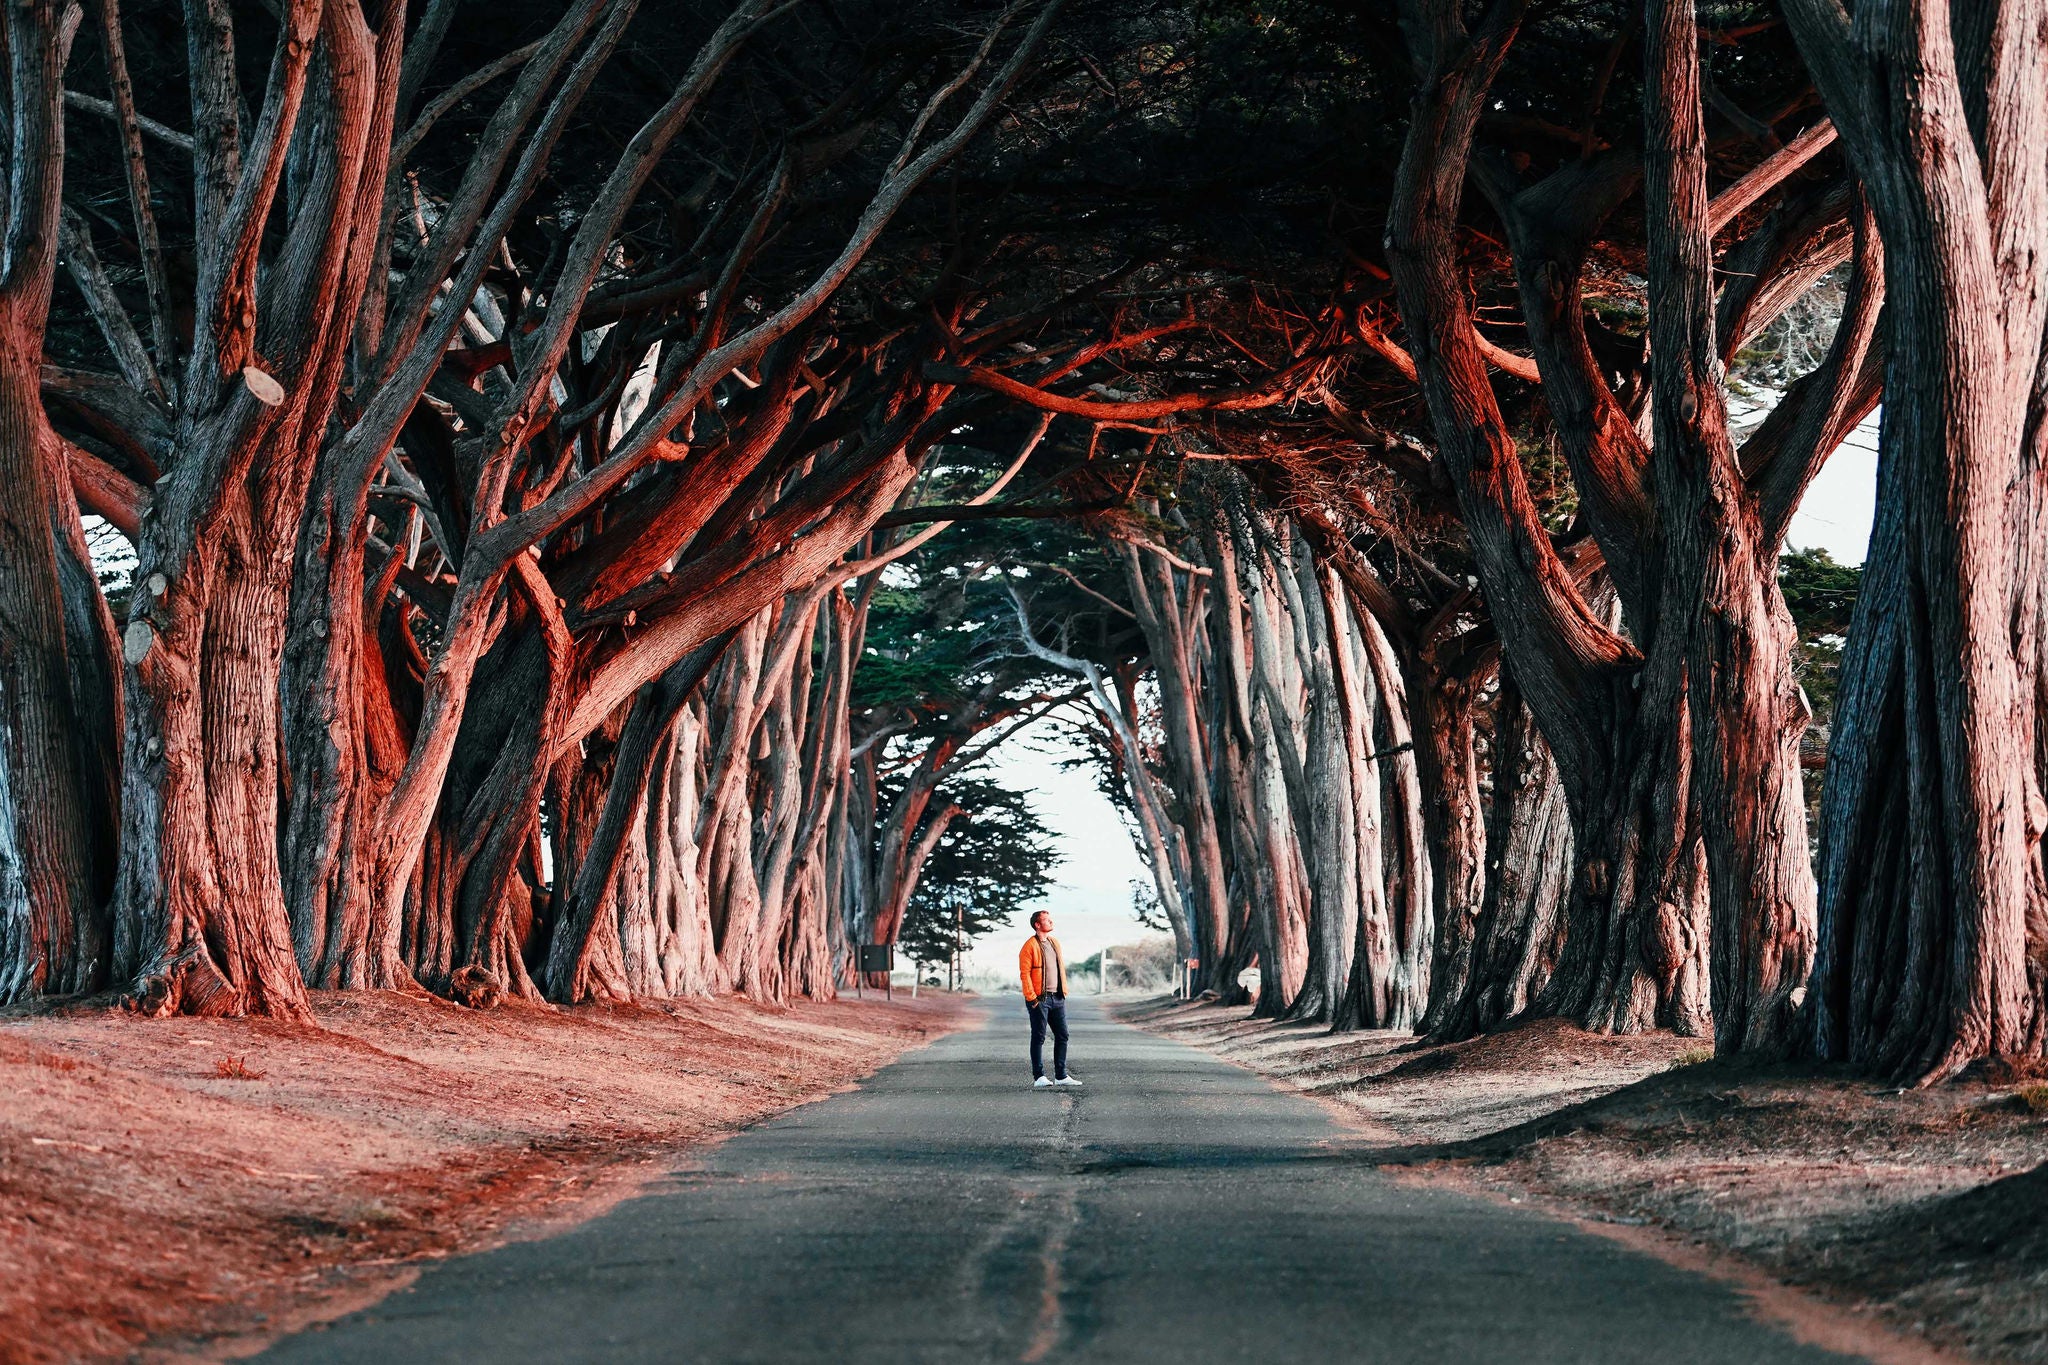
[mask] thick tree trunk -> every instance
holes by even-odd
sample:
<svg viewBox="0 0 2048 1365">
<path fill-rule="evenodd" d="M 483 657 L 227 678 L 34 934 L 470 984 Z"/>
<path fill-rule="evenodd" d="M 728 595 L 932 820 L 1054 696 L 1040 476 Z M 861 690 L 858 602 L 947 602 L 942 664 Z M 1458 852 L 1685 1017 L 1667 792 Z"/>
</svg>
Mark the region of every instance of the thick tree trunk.
<svg viewBox="0 0 2048 1365">
<path fill-rule="evenodd" d="M 293 576 L 281 698 L 288 791 L 282 870 L 298 960 L 308 982 L 326 988 L 393 988 L 413 980 L 400 954 L 397 926 L 379 919 L 397 909 L 390 898 L 371 895 L 368 824 L 395 780 L 405 746 L 393 714 L 382 660 L 368 626 L 381 614 L 393 575 L 402 564 L 402 552 L 394 547 L 375 582 L 364 583 L 367 526 L 362 507 L 338 506 L 332 484 L 316 476 L 316 491 L 302 531 Z"/>
<path fill-rule="evenodd" d="M 127 676 L 116 970 L 133 978 L 137 1006 L 151 1012 L 306 1014 L 306 997 L 286 918 L 278 857 L 280 773 L 278 703 L 292 554 L 317 450 L 333 408 L 375 241 L 403 26 L 396 6 L 385 6 L 382 31 L 373 35 L 356 4 L 288 5 L 257 140 L 241 146 L 232 109 L 231 35 L 223 12 L 191 10 L 198 277 L 194 332 L 168 471 L 156 483 L 137 543 L 137 583 L 124 642 Z M 284 238 L 265 271 L 264 228 L 282 186 L 290 195 Z M 307 88 L 317 37 L 319 86 Z M 256 352 L 260 322 L 269 356 Z"/>
<path fill-rule="evenodd" d="M 1476 670 L 1450 673 L 1424 663 L 1418 691 L 1423 700 L 1417 731 L 1426 748 L 1425 824 L 1435 875 L 1437 931 L 1431 976 L 1432 1003 L 1421 1024 L 1424 1033 L 1440 1033 L 1448 1010 L 1473 988 L 1475 952 L 1487 886 L 1487 844 L 1480 784 L 1478 717 L 1486 675 Z M 1493 748 L 1498 783 L 1498 743 Z"/>
<path fill-rule="evenodd" d="M 819 626 L 824 644 L 825 679 L 806 726 L 802 789 L 803 806 L 794 842 L 794 882 L 786 902 L 782 947 L 786 993 L 828 999 L 835 993 L 831 925 L 836 918 L 839 867 L 829 851 L 830 838 L 849 778 L 850 750 L 849 715 L 859 622 L 865 608 L 851 604 L 837 588 L 829 592 Z"/>
<path fill-rule="evenodd" d="M 1250 947 L 1257 955 L 1261 983 L 1253 1017 L 1281 1018 L 1299 990 L 1306 965 L 1306 950 L 1299 934 L 1287 932 L 1303 918 L 1293 909 L 1295 885 L 1291 872 L 1291 835 L 1278 758 L 1270 737 L 1270 716 L 1252 683 L 1242 594 L 1233 537 L 1212 531 L 1205 536 L 1205 557 L 1218 578 L 1208 611 L 1214 640 L 1210 651 L 1219 679 L 1224 718 L 1219 745 L 1232 838 L 1233 862 L 1245 877 L 1250 900 L 1245 917 Z"/>
<path fill-rule="evenodd" d="M 793 680 L 784 680 L 768 702 L 762 728 L 761 768 L 753 802 L 757 809 L 760 832 L 752 874 L 758 890 L 759 921 L 753 933 L 754 951 L 735 981 L 735 988 L 753 998 L 779 1002 L 784 995 L 783 960 L 785 917 L 802 795 L 798 789 L 799 746 L 793 719 Z"/>
<path fill-rule="evenodd" d="M 1664 538 L 1660 609 L 1652 652 L 1681 651 L 1691 725 L 1693 794 L 1708 870 L 1712 999 L 1717 1052 L 1788 1052 L 1812 957 L 1815 889 L 1809 859 L 1799 741 L 1810 715 L 1791 673 L 1797 635 L 1776 580 L 1777 538 L 1765 529 L 1760 500 L 1746 487 L 1728 429 L 1724 374 L 1717 356 L 1697 22 L 1693 0 L 1651 0 L 1646 34 L 1645 179 L 1655 453 L 1651 467 Z M 1653 656 L 1649 673 L 1673 667 Z"/>
<path fill-rule="evenodd" d="M 1705 1036 L 1711 1027 L 1707 965 L 1708 936 L 1705 863 L 1690 803 L 1690 747 L 1681 676 L 1674 667 L 1661 673 L 1645 668 L 1639 693 L 1623 694 L 1620 679 L 1610 699 L 1619 721 L 1601 765 L 1592 772 L 1564 770 L 1564 786 L 1573 817 L 1574 871 L 1565 913 L 1565 942 L 1557 967 L 1535 1003 L 1535 1013 L 1571 1016 L 1590 1029 L 1625 1033 L 1665 1027 L 1687 1035 Z"/>
<path fill-rule="evenodd" d="M 1247 509 L 1232 506 L 1232 525 L 1250 627 L 1250 673 L 1254 689 L 1253 730 L 1266 779 L 1260 785 L 1271 818 L 1269 836 L 1278 856 L 1273 864 L 1276 875 L 1294 890 L 1279 907 L 1280 964 L 1288 984 L 1284 1017 L 1326 1022 L 1345 980 L 1330 973 L 1327 938 L 1320 932 L 1319 889 L 1307 843 L 1313 839 L 1314 824 L 1299 736 L 1303 719 L 1298 713 L 1302 662 L 1291 631 L 1284 644 L 1278 618 L 1286 610 L 1273 584 L 1283 570 L 1270 563 Z M 1299 961 L 1299 979 L 1293 979 L 1294 961 Z"/>
<path fill-rule="evenodd" d="M 1286 1017 L 1294 1021 L 1334 1023 L 1346 997 L 1351 971 L 1351 957 L 1360 935 L 1359 837 L 1346 712 L 1333 657 L 1333 633 L 1325 612 L 1317 573 L 1304 543 L 1297 537 L 1293 545 L 1294 573 L 1276 561 L 1273 576 L 1282 587 L 1295 625 L 1295 647 L 1304 664 L 1307 686 L 1305 757 L 1298 827 L 1307 837 L 1302 853 L 1308 865 L 1311 893 L 1308 961 L 1302 989 Z M 1387 983 L 1373 983 L 1372 994 L 1383 994 Z"/>
<path fill-rule="evenodd" d="M 1440 450 L 1451 472 L 1489 611 L 1507 659 L 1563 773 L 1574 817 L 1576 872 L 1564 958 L 1537 1005 L 1539 1011 L 1570 1014 L 1594 1029 L 1634 1030 L 1657 1026 L 1704 1031 L 1704 872 L 1685 807 L 1689 767 L 1681 658 L 1651 659 L 1639 672 L 1637 652 L 1596 613 L 1558 552 L 1535 504 L 1478 346 L 1454 232 L 1473 138 L 1493 77 L 1527 6 L 1511 0 L 1490 7 L 1478 30 L 1467 32 L 1456 0 L 1417 0 L 1411 32 L 1421 85 L 1389 215 L 1389 260 Z"/>
<path fill-rule="evenodd" d="M 2043 313 L 2048 297 L 2038 264 L 2048 253 L 2048 180 L 2038 151 L 2048 133 L 2048 55 L 2038 37 L 2047 14 L 2040 3 L 1906 10 L 1887 24 L 1852 24 L 1834 7 L 1796 0 L 1786 10 L 1884 235 L 1889 336 L 1877 512 L 1866 576 L 1850 629 L 1821 814 L 1820 927 L 1814 1020 L 1818 1051 L 1900 1079 L 1938 1080 L 1983 1057 L 2040 1053 L 2043 1032 L 2028 954 L 2030 921 L 2039 922 L 2041 806 L 2035 750 L 2039 634 Z"/>
<path fill-rule="evenodd" d="M 1490 749 L 1492 788 L 1487 827 L 1488 875 L 1470 954 L 1471 968 L 1460 976 L 1460 990 L 1448 992 L 1433 1009 L 1427 1032 L 1436 1041 L 1456 1041 L 1494 1028 L 1522 1013 L 1546 984 L 1562 945 L 1565 903 L 1573 870 L 1570 818 L 1556 766 L 1509 676 L 1504 675 L 1496 706 L 1496 720 Z"/>
<path fill-rule="evenodd" d="M 668 997 L 710 995 L 726 987 L 719 971 L 708 899 L 697 873 L 696 851 L 693 843 L 702 725 L 688 707 L 671 728 L 666 746 L 657 761 L 648 799 L 652 924 L 646 962 L 639 960 L 638 933 L 624 936 L 628 978 L 637 992 Z"/>
<path fill-rule="evenodd" d="M 1356 832 L 1359 909 L 1351 967 L 1345 996 L 1333 1016 L 1333 1029 L 1411 1027 L 1426 1004 L 1429 970 L 1411 955 L 1390 907 L 1384 859 L 1388 843 L 1383 817 L 1384 784 L 1374 738 L 1381 701 L 1366 642 L 1351 603 L 1333 569 L 1319 572 L 1325 617 L 1331 624 L 1333 658 L 1346 719 L 1346 764 L 1350 771 L 1353 801 L 1350 818 Z"/>
<path fill-rule="evenodd" d="M 117 724 L 116 712 L 92 685 L 108 671 L 93 637 L 105 612 L 87 568 L 85 583 L 77 583 L 76 522 L 67 455 L 45 416 L 40 391 L 43 344 L 57 257 L 65 149 L 62 80 L 79 12 L 53 3 L 11 6 L 5 19 L 10 61 L 5 249 L 0 254 L 0 1003 L 44 993 L 70 993 L 96 988 L 107 979 L 109 951 L 106 820 L 103 725 Z"/>
<path fill-rule="evenodd" d="M 76 519 L 62 447 L 44 417 L 38 385 L 40 329 L 32 337 L 0 334 L 0 507 L 0 1004 L 40 994 L 67 994 L 98 988 L 107 978 L 111 932 L 107 909 L 112 852 L 99 728 L 112 726 L 118 713 L 112 693 L 80 690 L 108 668 L 101 642 L 67 622 L 73 616 L 88 630 L 105 610 L 89 577 L 67 590 L 67 561 L 74 558 L 59 518 Z"/>
<path fill-rule="evenodd" d="M 654 861 L 647 850 L 651 789 L 658 778 L 665 780 L 670 738 L 694 689 L 715 664 L 727 641 L 722 639 L 693 652 L 636 697 L 602 779 L 602 813 L 590 817 L 578 802 L 578 821 L 593 827 L 576 851 L 576 862 L 557 867 L 557 876 L 569 890 L 552 926 L 545 977 L 549 998 L 566 1005 L 619 996 L 661 981 L 660 995 L 669 993 L 662 928 L 647 882 Z M 653 798 L 652 810 L 666 808 L 666 798 Z"/>
<path fill-rule="evenodd" d="M 1428 848 L 1425 791 L 1405 689 L 1389 642 L 1368 619 L 1371 656 L 1385 705 L 1387 749 L 1392 752 L 1379 762 L 1384 778 L 1383 809 L 1394 812 L 1385 824 L 1388 847 L 1382 863 L 1388 874 L 1388 901 L 1395 919 L 1396 939 L 1409 983 L 1434 985 L 1424 976 L 1433 954 L 1436 935 L 1435 867 Z"/>
<path fill-rule="evenodd" d="M 1198 638 L 1189 634 L 1173 567 L 1163 559 L 1125 543 L 1122 550 L 1127 582 L 1160 690 L 1164 743 L 1187 847 L 1194 932 L 1194 955 L 1203 963 L 1194 976 L 1196 988 L 1229 985 L 1216 977 L 1230 933 L 1231 918 L 1219 825 L 1209 786 L 1209 767 L 1200 716 Z M 1185 593 L 1199 593 L 1200 584 L 1189 574 Z"/>
<path fill-rule="evenodd" d="M 769 641 L 769 623 L 765 613 L 742 626 L 719 668 L 719 683 L 707 699 L 708 730 L 717 737 L 708 764 L 696 836 L 700 862 L 700 878 L 710 899 L 722 979 L 736 987 L 744 965 L 753 959 L 759 922 L 759 888 L 754 875 L 754 822 L 749 804 L 750 770 L 756 743 L 756 701 Z"/>
<path fill-rule="evenodd" d="M 279 769 L 276 702 L 283 645 L 284 592 L 274 547 L 266 547 L 253 509 L 243 501 L 179 562 L 166 564 L 146 521 L 126 647 L 129 671 L 122 813 L 121 916 L 117 922 L 116 973 L 133 981 L 137 1007 L 148 1013 L 308 1015 L 305 988 L 292 948 L 277 857 Z"/>
</svg>

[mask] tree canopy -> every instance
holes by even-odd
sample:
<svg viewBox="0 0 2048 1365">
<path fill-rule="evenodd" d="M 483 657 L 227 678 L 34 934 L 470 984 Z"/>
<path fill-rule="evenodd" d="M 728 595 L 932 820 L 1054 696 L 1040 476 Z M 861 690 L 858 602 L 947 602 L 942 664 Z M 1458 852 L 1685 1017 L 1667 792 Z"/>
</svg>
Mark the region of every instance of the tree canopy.
<svg viewBox="0 0 2048 1365">
<path fill-rule="evenodd" d="M 1724 1053 L 1821 1055 L 1913 1081 L 2048 1047 L 2041 798 L 2042 344 L 2048 79 L 2033 0 L 1946 6 L 1508 0 L 845 2 L 296 0 L 81 9 L 38 0 L 10 7 L 6 247 L 0 262 L 0 999 L 115 991 L 143 1012 L 306 1014 L 309 988 L 427 989 L 473 1004 L 740 991 L 766 999 L 833 993 L 858 942 L 899 942 L 941 894 L 1002 903 L 974 860 L 1041 877 L 1025 810 L 972 765 L 1039 714 L 1073 725 L 1126 815 L 1178 951 L 1221 998 L 1256 961 L 1262 1014 L 1452 1037 L 1537 1016 L 1711 1035 Z M 1882 456 L 1869 571 L 1784 550 L 1814 475 L 1882 399 Z"/>
</svg>

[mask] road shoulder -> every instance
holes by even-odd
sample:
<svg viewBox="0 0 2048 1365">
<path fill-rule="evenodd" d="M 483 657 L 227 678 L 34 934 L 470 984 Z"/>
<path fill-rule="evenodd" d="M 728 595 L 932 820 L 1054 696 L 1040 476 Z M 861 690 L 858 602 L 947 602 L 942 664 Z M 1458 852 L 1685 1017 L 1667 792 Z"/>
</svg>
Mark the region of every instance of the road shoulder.
<svg viewBox="0 0 2048 1365">
<path fill-rule="evenodd" d="M 1755 1068 L 1713 1061 L 1696 1038 L 1596 1036 L 1554 1021 L 1450 1046 L 1426 1047 L 1405 1034 L 1342 1034 L 1248 1019 L 1246 1010 L 1159 1000 L 1120 1005 L 1124 1021 L 1212 1052 L 1312 1096 L 1348 1122 L 1403 1179 L 1453 1186 L 1511 1202 L 1536 1204 L 1590 1229 L 1739 1285 L 1763 1313 L 1823 1346 L 1861 1332 L 1863 1353 L 1879 1360 L 2048 1361 L 2048 1123 L 2029 1107 L 2024 1085 L 1977 1082 L 1902 1095 L 1798 1067 Z"/>
<path fill-rule="evenodd" d="M 420 1264 L 592 1218 L 704 1146 L 764 1118 L 844 1090 L 908 1050 L 980 1019 L 956 997 L 764 1007 L 732 999 L 562 1011 L 515 1005 L 483 1012 L 390 992 L 315 993 L 315 1029 L 251 1020 L 139 1019 L 100 1007 L 0 1016 L 0 1252 L 0 1362 L 246 1355 L 277 1335 L 357 1308 L 408 1282 Z"/>
</svg>

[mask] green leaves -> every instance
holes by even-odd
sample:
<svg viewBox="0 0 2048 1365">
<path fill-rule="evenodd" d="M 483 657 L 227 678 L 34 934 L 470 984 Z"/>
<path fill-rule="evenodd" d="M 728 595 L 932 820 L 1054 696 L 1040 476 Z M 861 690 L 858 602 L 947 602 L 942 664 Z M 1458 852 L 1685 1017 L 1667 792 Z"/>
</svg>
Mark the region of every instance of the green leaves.
<svg viewBox="0 0 2048 1365">
<path fill-rule="evenodd" d="M 928 860 L 910 903 L 899 941 L 905 955 L 919 961 L 942 961 L 952 952 L 956 930 L 965 944 L 991 931 L 1044 894 L 1060 859 L 1047 827 L 1040 821 L 1027 795 L 986 778 L 968 777 L 949 780 L 945 794 L 969 813 L 954 820 Z"/>
</svg>

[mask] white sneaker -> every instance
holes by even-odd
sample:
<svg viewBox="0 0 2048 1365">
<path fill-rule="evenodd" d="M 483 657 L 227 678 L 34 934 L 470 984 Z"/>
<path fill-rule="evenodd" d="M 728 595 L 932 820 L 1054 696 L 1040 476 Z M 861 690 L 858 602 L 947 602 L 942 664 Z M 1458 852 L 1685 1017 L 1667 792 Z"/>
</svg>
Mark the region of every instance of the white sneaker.
<svg viewBox="0 0 2048 1365">
<path fill-rule="evenodd" d="M 1081 1087 L 1083 1083 L 1079 1079 L 1069 1076 L 1060 1078 L 1054 1081 L 1053 1084 L 1059 1086 Z"/>
<path fill-rule="evenodd" d="M 1050 1088 L 1055 1082 L 1043 1076 L 1038 1076 L 1033 1083 L 1034 1088 Z"/>
</svg>

